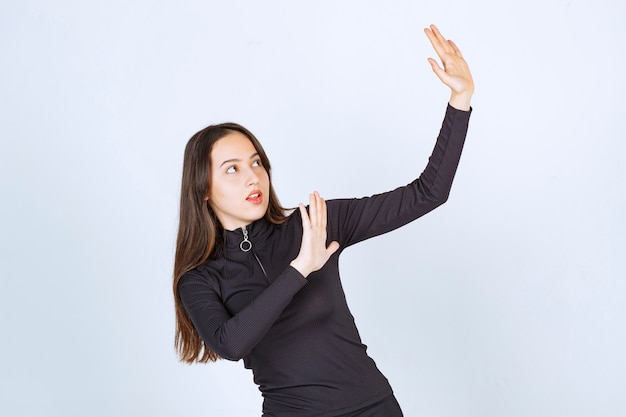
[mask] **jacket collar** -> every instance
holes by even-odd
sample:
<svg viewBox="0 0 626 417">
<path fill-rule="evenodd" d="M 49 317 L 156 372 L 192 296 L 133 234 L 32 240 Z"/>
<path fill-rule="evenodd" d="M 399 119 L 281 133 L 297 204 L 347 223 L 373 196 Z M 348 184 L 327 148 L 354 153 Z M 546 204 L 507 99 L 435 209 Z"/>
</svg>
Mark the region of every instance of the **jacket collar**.
<svg viewBox="0 0 626 417">
<path fill-rule="evenodd" d="M 249 250 L 254 247 L 259 247 L 269 236 L 272 230 L 273 225 L 263 218 L 243 227 L 232 231 L 226 229 L 224 233 L 225 239 L 225 250 L 230 251 L 245 251 L 246 247 Z M 246 240 L 250 243 L 241 244 Z"/>
</svg>

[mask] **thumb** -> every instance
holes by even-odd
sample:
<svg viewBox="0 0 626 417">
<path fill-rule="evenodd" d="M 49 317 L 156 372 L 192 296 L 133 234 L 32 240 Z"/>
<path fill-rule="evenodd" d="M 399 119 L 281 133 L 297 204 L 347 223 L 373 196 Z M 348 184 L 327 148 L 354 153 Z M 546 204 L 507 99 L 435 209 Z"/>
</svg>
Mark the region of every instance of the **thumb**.
<svg viewBox="0 0 626 417">
<path fill-rule="evenodd" d="M 446 83 L 445 79 L 447 78 L 447 75 L 444 69 L 440 67 L 437 61 L 431 58 L 427 58 L 431 66 L 433 71 L 442 82 Z"/>
<path fill-rule="evenodd" d="M 337 241 L 334 241 L 330 243 L 326 249 L 328 255 L 331 256 L 339 249 L 340 245 Z"/>
</svg>

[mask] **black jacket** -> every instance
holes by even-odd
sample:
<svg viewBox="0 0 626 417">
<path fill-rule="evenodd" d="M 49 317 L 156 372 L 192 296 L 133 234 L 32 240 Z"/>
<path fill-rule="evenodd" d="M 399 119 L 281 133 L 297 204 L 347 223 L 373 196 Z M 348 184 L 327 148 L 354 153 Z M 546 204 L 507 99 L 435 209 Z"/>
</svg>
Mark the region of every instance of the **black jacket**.
<svg viewBox="0 0 626 417">
<path fill-rule="evenodd" d="M 264 396 L 264 416 L 338 416 L 379 401 L 392 393 L 389 383 L 366 352 L 346 302 L 338 271 L 338 258 L 342 250 L 357 242 L 395 229 L 427 213 L 447 200 L 465 139 L 470 113 L 456 110 L 448 106 L 440 133 L 427 166 L 419 178 L 408 185 L 389 192 L 359 199 L 328 200 L 328 241 L 338 240 L 340 248 L 320 270 L 313 273 L 306 279 L 289 265 L 299 252 L 302 234 L 301 217 L 297 210 L 282 225 L 273 225 L 264 220 L 257 221 L 246 227 L 252 249 L 246 253 L 240 249 L 244 230 L 227 231 L 222 256 L 216 260 L 211 260 L 185 274 L 179 282 L 180 297 L 199 334 L 211 349 L 223 358 L 234 360 L 244 359 L 244 365 L 253 371 L 255 380 Z"/>
</svg>

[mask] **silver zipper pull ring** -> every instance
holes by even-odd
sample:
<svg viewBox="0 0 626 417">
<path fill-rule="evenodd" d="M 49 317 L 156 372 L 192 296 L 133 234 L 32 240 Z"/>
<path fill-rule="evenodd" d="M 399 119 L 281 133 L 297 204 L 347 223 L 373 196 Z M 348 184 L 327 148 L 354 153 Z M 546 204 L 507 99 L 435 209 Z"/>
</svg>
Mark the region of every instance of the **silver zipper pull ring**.
<svg viewBox="0 0 626 417">
<path fill-rule="evenodd" d="M 240 244 L 240 248 L 243 252 L 247 252 L 251 250 L 252 248 L 252 244 L 248 239 L 248 233 L 246 227 L 242 227 L 243 236 L 243 240 Z"/>
</svg>

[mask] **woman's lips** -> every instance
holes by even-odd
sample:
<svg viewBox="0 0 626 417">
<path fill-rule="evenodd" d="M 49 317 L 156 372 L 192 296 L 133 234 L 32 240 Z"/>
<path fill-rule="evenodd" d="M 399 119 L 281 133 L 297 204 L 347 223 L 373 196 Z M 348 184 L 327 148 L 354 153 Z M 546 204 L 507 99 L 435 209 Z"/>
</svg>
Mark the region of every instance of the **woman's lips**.
<svg viewBox="0 0 626 417">
<path fill-rule="evenodd" d="M 255 191 L 250 194 L 249 195 L 246 200 L 254 204 L 259 204 L 263 201 L 262 194 L 260 191 Z"/>
</svg>

